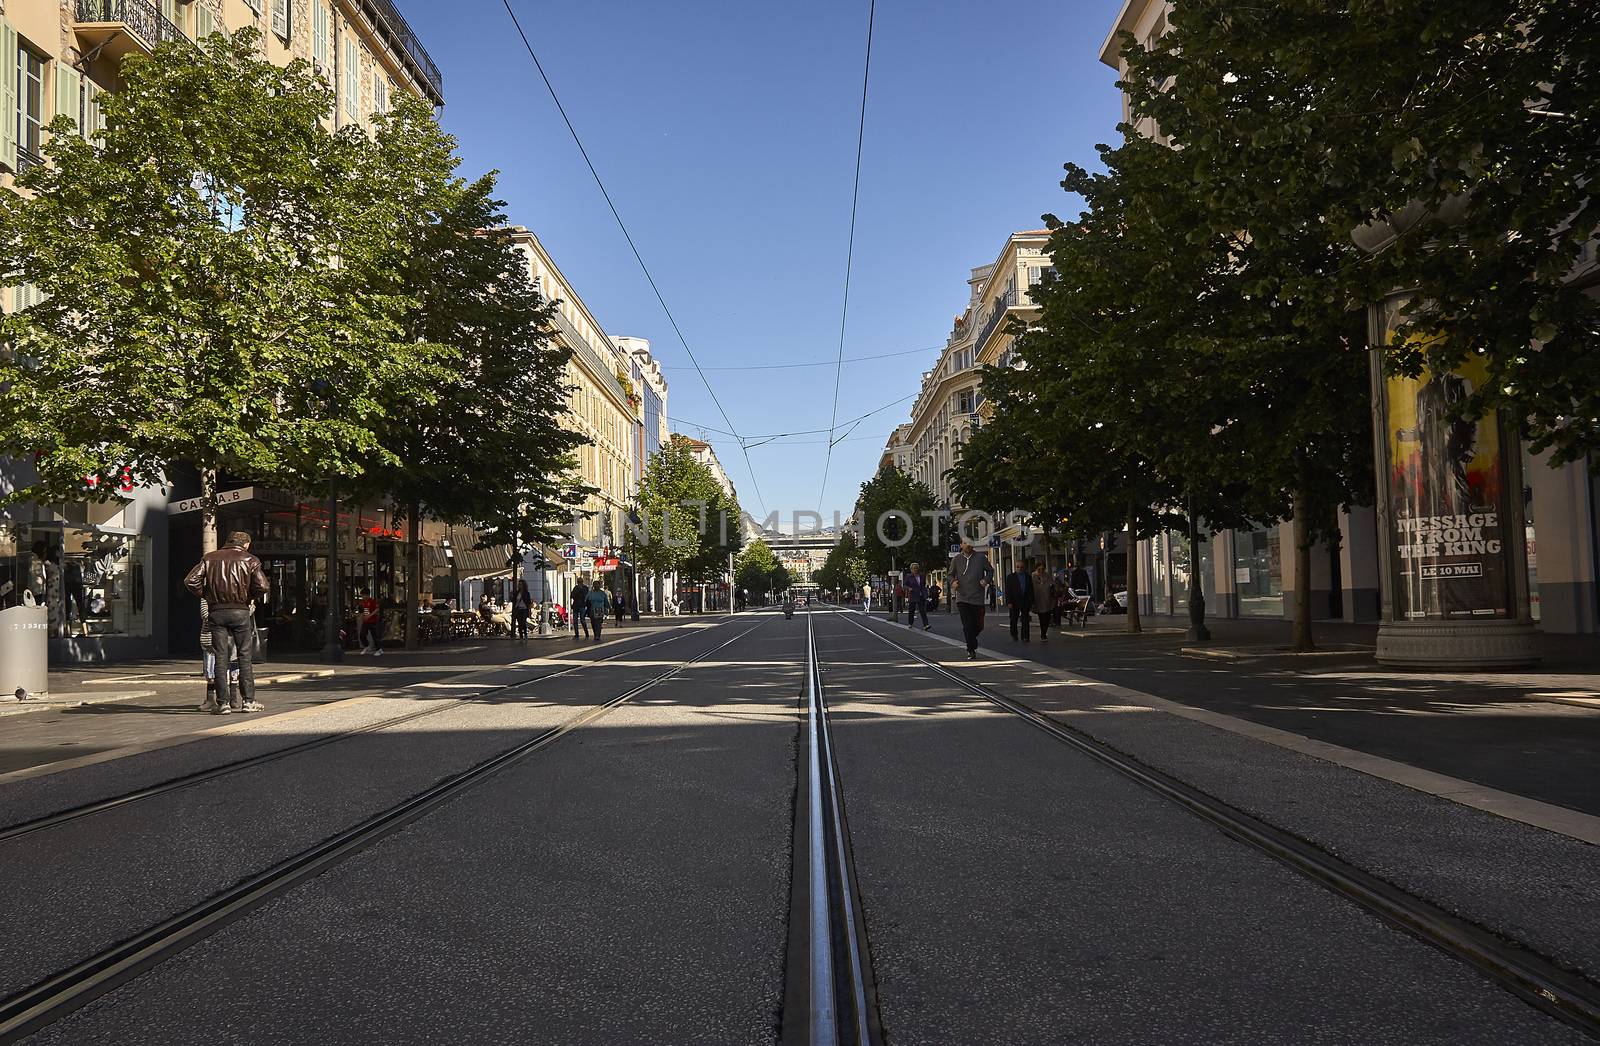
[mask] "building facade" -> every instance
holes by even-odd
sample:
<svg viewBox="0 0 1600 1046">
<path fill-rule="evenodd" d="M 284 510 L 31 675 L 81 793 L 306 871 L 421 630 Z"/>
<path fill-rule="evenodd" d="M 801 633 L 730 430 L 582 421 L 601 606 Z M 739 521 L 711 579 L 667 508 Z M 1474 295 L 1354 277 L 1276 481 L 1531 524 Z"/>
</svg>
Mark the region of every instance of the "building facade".
<svg viewBox="0 0 1600 1046">
<path fill-rule="evenodd" d="M 570 558 L 551 549 L 551 560 L 558 568 L 551 597 L 564 600 L 578 577 L 600 578 L 614 592 L 632 591 L 633 578 L 624 565 L 616 562 L 615 550 L 623 544 L 627 517 L 641 472 L 638 450 L 644 397 L 632 377 L 637 359 L 609 338 L 535 235 L 524 227 L 513 227 L 510 235 L 528 260 L 529 272 L 537 290 L 556 305 L 552 329 L 557 342 L 572 351 L 565 377 L 572 390 L 566 423 L 585 437 L 586 443 L 578 449 L 580 472 L 585 483 L 595 488 L 574 525 L 577 539 Z"/>
<path fill-rule="evenodd" d="M 130 53 L 150 54 L 159 43 L 196 39 L 253 25 L 261 31 L 263 53 L 274 62 L 307 59 L 326 76 L 337 97 L 326 126 L 369 125 L 403 91 L 442 106 L 444 81 L 423 46 L 389 0 L 0 0 L 0 191 L 11 191 L 14 177 L 42 159 L 46 128 L 58 115 L 69 116 L 84 134 L 102 126 L 100 98 L 122 88 L 121 60 Z M 201 549 L 197 479 L 179 462 L 163 477 L 126 476 L 111 500 L 15 505 L 0 511 L 0 589 L 11 583 L 0 609 L 17 603 L 25 591 L 48 608 L 51 661 L 65 663 L 159 656 L 198 648 L 198 604 L 177 594 L 179 579 Z M 343 505 L 331 520 L 326 507 L 252 484 L 244 477 L 223 477 L 219 527 L 250 531 L 275 585 L 272 603 L 262 617 L 292 644 L 318 630 L 314 610 L 328 603 L 328 527 L 337 528 L 346 604 L 359 586 L 393 597 L 428 587 L 425 579 L 407 579 L 396 523 L 385 510 Z M 8 492 L 33 480 L 26 461 L 0 460 L 0 492 Z M 424 567 L 443 571 L 446 535 L 425 527 Z M 14 312 L 37 300 L 31 287 L 0 288 L 0 308 Z"/>
</svg>

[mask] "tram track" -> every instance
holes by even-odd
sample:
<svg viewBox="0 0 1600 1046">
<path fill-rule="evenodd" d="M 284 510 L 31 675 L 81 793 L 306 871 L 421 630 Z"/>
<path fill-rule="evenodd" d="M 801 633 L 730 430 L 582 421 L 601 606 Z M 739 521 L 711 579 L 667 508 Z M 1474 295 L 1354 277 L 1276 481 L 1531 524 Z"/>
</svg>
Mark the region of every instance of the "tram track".
<svg viewBox="0 0 1600 1046">
<path fill-rule="evenodd" d="M 797 815 L 794 874 L 796 901 L 791 907 L 790 985 L 787 993 L 783 1042 L 811 1046 L 864 1046 L 882 1042 L 875 987 L 834 750 L 812 611 L 805 613 L 807 650 L 804 692 L 804 734 L 806 753 L 796 797 L 803 800 L 804 820 Z M 798 896 L 801 882 L 805 884 L 803 911 Z M 802 962 L 806 974 L 803 980 L 794 975 Z"/>
<path fill-rule="evenodd" d="M 746 637 L 771 620 L 767 618 L 629 688 L 525 739 L 515 746 L 483 760 L 278 862 L 229 888 L 0 1001 L 0 1044 L 16 1042 L 42 1029 L 124 983 L 152 969 L 302 882 L 326 871 L 398 831 L 513 764 L 540 751 Z M 663 640 L 616 654 L 634 653 L 672 640 Z"/>
<path fill-rule="evenodd" d="M 555 671 L 532 675 L 516 682 L 488 686 L 468 696 L 443 700 L 432 706 L 345 730 L 335 732 L 260 754 L 222 763 L 114 796 L 92 801 L 0 827 L 0 845 L 8 842 L 89 816 L 126 807 L 135 803 L 197 786 L 240 771 L 267 764 L 353 738 L 376 733 L 466 706 L 490 696 L 504 695 L 545 681 L 557 679 L 695 635 L 699 629 L 675 629 L 676 634 L 639 645 L 617 650 L 604 657 L 581 662 Z"/>
<path fill-rule="evenodd" d="M 1313 843 L 1289 833 L 1017 701 L 880 633 L 851 614 L 844 615 L 854 626 L 953 685 L 1021 719 L 1052 738 L 1216 827 L 1228 836 L 1271 858 L 1414 938 L 1467 965 L 1483 977 L 1550 1016 L 1592 1037 L 1600 1040 L 1600 986 L 1509 939 L 1459 917 L 1321 849 Z"/>
</svg>

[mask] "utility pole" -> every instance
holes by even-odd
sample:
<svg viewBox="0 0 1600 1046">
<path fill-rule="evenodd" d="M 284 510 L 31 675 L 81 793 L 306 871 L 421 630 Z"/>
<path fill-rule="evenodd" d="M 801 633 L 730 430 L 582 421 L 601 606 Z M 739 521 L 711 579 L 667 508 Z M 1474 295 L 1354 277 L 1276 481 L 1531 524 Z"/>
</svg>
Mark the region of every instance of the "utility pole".
<svg viewBox="0 0 1600 1046">
<path fill-rule="evenodd" d="M 730 617 L 734 614 L 734 556 L 731 550 L 728 554 L 728 575 L 727 598 L 727 612 Z"/>
<path fill-rule="evenodd" d="M 338 549 L 337 480 L 330 478 L 328 492 L 328 540 L 326 582 L 328 590 L 328 603 L 323 660 L 330 662 L 341 662 L 345 653 L 340 635 L 342 620 Z"/>
</svg>

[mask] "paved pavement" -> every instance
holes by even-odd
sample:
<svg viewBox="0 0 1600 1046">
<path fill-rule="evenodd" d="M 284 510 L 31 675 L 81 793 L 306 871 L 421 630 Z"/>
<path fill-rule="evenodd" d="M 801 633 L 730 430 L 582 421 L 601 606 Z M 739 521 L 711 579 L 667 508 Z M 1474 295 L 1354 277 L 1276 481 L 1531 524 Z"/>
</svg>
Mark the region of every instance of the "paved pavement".
<svg viewBox="0 0 1600 1046">
<path fill-rule="evenodd" d="M 1600 641 L 1593 637 L 1546 637 L 1546 661 L 1536 670 L 1499 673 L 1432 673 L 1399 671 L 1378 666 L 1371 653 L 1372 627 L 1318 623 L 1319 654 L 1295 655 L 1288 652 L 1288 622 L 1228 621 L 1210 623 L 1215 639 L 1203 649 L 1185 639 L 1175 618 L 1144 618 L 1149 635 L 1128 636 L 1122 617 L 1096 617 L 1088 628 L 1052 633 L 1041 643 L 1036 629 L 1029 644 L 1009 639 L 1004 608 L 990 612 L 979 644 L 1000 654 L 1024 658 L 1203 709 L 1207 709 L 1590 814 L 1600 810 Z M 960 624 L 953 614 L 929 615 L 935 634 L 960 639 Z"/>
<path fill-rule="evenodd" d="M 0 941 L 0 999 L 535 735 L 584 715 L 695 657 L 701 659 L 199 941 L 35 1035 L 39 1043 L 780 1042 L 796 1021 L 783 1007 L 795 971 L 791 915 L 806 623 L 758 613 L 641 631 L 604 645 L 539 646 L 514 663 L 430 677 L 373 701 L 326 702 L 179 743 L 32 777 L 0 779 L 0 827 L 255 755 L 287 753 L 197 784 L 0 841 L 7 904 Z M 970 662 L 945 642 L 853 614 L 823 613 L 814 619 L 882 1023 L 889 1043 L 1567 1043 L 1587 1041 L 1483 978 L 937 675 L 874 635 L 907 645 L 1565 965 L 1600 980 L 1600 888 L 1592 846 L 1173 714 L 1116 705 L 1019 657 Z"/>
<path fill-rule="evenodd" d="M 197 660 L 168 660 L 67 667 L 51 674 L 52 700 L 47 704 L 0 702 L 0 775 L 61 760 L 78 759 L 134 746 L 178 742 L 214 729 L 233 726 L 237 718 L 209 716 L 196 711 L 206 691 Z M 350 651 L 343 662 L 330 667 L 312 654 L 276 655 L 256 669 L 270 683 L 259 688 L 258 697 L 272 715 L 425 683 L 434 683 L 590 642 L 562 637 L 526 642 L 502 638 L 471 639 L 425 647 L 416 651 L 389 649 L 380 659 Z M 649 619 L 605 630 L 601 646 L 691 618 Z"/>
</svg>

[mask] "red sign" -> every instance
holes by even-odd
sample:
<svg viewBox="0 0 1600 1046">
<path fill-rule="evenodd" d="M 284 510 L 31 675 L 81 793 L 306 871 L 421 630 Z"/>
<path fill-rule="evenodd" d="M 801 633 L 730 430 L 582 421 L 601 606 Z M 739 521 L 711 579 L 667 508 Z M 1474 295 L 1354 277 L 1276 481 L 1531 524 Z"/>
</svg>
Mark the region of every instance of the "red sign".
<svg viewBox="0 0 1600 1046">
<path fill-rule="evenodd" d="M 603 557 L 596 557 L 594 561 L 594 569 L 598 572 L 607 572 L 616 570 L 619 565 L 619 559 L 616 557 Z"/>
</svg>

